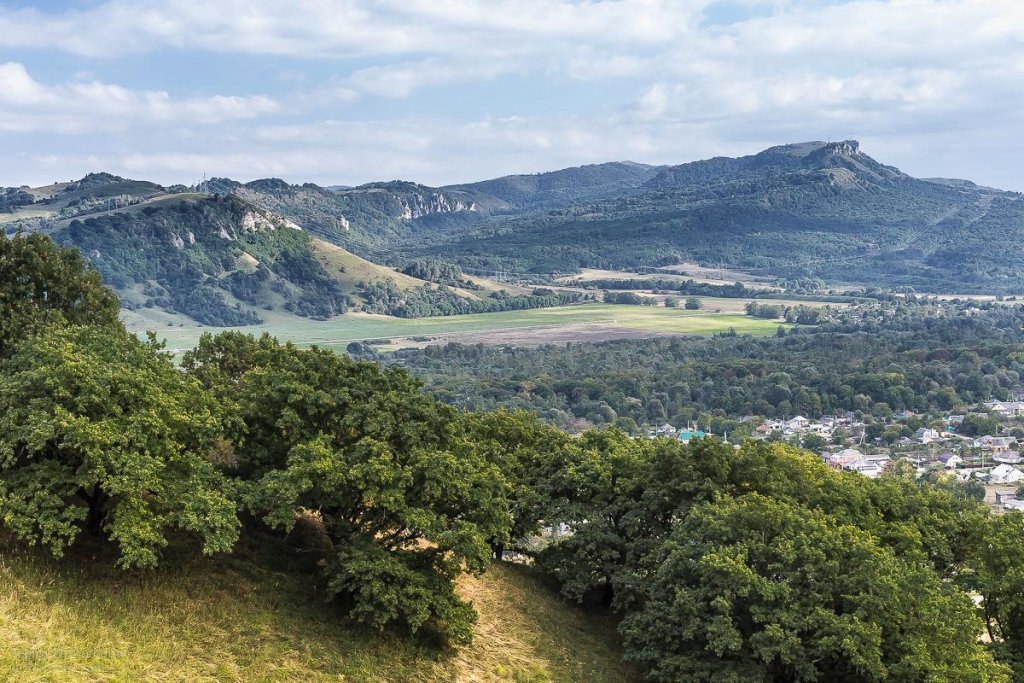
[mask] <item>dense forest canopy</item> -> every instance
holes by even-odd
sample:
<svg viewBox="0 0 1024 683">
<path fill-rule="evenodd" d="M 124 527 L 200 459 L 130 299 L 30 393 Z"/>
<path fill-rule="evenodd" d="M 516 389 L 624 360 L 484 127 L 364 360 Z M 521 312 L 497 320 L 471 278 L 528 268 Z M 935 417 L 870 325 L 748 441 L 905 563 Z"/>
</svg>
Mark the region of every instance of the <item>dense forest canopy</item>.
<svg viewBox="0 0 1024 683">
<path fill-rule="evenodd" d="M 742 426 L 736 421 L 743 416 L 786 417 L 801 414 L 813 417 L 850 411 L 886 418 L 903 409 L 919 413 L 946 411 L 992 399 L 1007 400 L 1023 389 L 1024 357 L 1021 353 L 1024 307 L 984 303 L 985 311 L 970 303 L 910 302 L 867 305 L 844 312 L 833 322 L 814 328 L 799 328 L 767 338 L 721 335 L 716 337 L 631 340 L 523 348 L 454 344 L 398 352 L 390 360 L 425 378 L 428 388 L 443 400 L 477 411 L 503 407 L 527 409 L 564 428 L 575 424 L 612 425 L 634 432 L 639 425 L 700 423 L 719 433 L 730 430 L 738 436 L 757 424 Z"/>
</svg>

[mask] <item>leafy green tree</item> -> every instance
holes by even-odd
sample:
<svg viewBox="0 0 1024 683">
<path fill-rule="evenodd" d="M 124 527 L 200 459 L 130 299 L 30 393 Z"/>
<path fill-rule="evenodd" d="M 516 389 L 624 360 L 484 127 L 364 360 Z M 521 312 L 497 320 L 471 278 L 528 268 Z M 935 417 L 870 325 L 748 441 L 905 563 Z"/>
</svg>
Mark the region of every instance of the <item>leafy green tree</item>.
<svg viewBox="0 0 1024 683">
<path fill-rule="evenodd" d="M 235 503 L 224 493 L 225 481 L 206 457 L 219 446 L 221 431 L 218 406 L 194 380 L 177 371 L 170 357 L 159 352 L 153 343 L 143 343 L 119 327 L 65 326 L 46 328 L 19 346 L 12 356 L 0 362 L 0 521 L 9 532 L 30 543 L 43 545 L 58 557 L 85 531 L 108 537 L 120 547 L 120 564 L 126 567 L 151 567 L 157 564 L 169 530 L 176 528 L 200 535 L 206 554 L 231 550 L 239 532 Z"/>
<path fill-rule="evenodd" d="M 77 250 L 56 245 L 46 236 L 39 234 L 17 234 L 9 238 L 0 229 L 0 356 L 9 355 L 17 341 L 49 324 L 116 324 L 120 304 L 112 291 L 102 285 L 99 274 L 84 262 Z"/>
<path fill-rule="evenodd" d="M 580 450 L 570 456 L 559 478 L 553 478 L 554 497 L 562 501 L 561 507 L 551 512 L 547 522 L 565 527 L 570 531 L 545 549 L 537 563 L 559 581 L 563 593 L 574 600 L 597 599 L 623 610 L 642 598 L 644 592 L 642 563 L 663 542 L 673 522 L 695 502 L 715 496 L 726 479 L 734 449 L 714 439 L 701 440 L 688 447 L 672 439 L 633 439 L 615 430 L 590 430 L 573 444 Z"/>
<path fill-rule="evenodd" d="M 824 451 L 828 444 L 825 438 L 816 434 L 805 434 L 801 441 L 801 446 L 806 449 L 816 453 Z"/>
<path fill-rule="evenodd" d="M 525 551 L 524 541 L 540 531 L 542 520 L 552 518 L 564 499 L 557 487 L 560 473 L 565 469 L 574 449 L 573 440 L 564 432 L 544 424 L 533 415 L 525 412 L 509 412 L 504 410 L 466 415 L 470 437 L 489 462 L 496 464 L 511 487 L 510 502 L 512 523 L 509 535 L 516 551 Z M 499 539 L 492 539 L 492 546 L 495 558 L 501 561 L 506 545 Z"/>
<path fill-rule="evenodd" d="M 419 384 L 403 371 L 357 361 L 322 350 L 298 350 L 270 340 L 227 334 L 203 338 L 195 351 L 187 355 L 184 366 L 226 401 L 237 420 L 230 431 L 240 458 L 233 470 L 240 478 L 246 507 L 280 530 L 290 530 L 302 511 L 316 511 L 334 548 L 323 561 L 330 591 L 349 603 L 353 618 L 380 628 L 396 621 L 414 631 L 429 625 L 454 642 L 468 642 L 476 612 L 455 594 L 454 581 L 463 571 L 482 573 L 492 555 L 492 545 L 505 543 L 513 522 L 508 485 L 497 462 L 488 460 L 489 453 L 474 442 L 461 414 L 421 393 Z"/>
<path fill-rule="evenodd" d="M 679 305 L 679 298 L 675 296 L 666 296 L 665 301 L 665 306 L 668 308 L 677 308 Z"/>
<path fill-rule="evenodd" d="M 973 413 L 965 416 L 962 422 L 958 428 L 958 432 L 967 436 L 973 436 L 996 435 L 999 433 L 1000 425 L 998 418 L 988 415 Z"/>
<path fill-rule="evenodd" d="M 628 658 L 642 665 L 652 681 L 842 681 L 846 682 L 1007 681 L 1007 669 L 996 663 L 977 637 L 982 626 L 965 594 L 943 582 L 929 568 L 900 559 L 891 549 L 881 546 L 869 533 L 802 506 L 753 494 L 737 498 L 724 498 L 697 506 L 675 529 L 670 539 L 660 548 L 646 603 L 627 617 L 621 626 Z"/>
<path fill-rule="evenodd" d="M 643 305 L 650 299 L 633 292 L 615 292 L 605 291 L 602 299 L 605 303 L 629 305 Z"/>
<path fill-rule="evenodd" d="M 1014 511 L 992 519 L 986 530 L 985 541 L 981 546 L 974 563 L 976 587 L 982 597 L 982 605 L 989 637 L 998 647 L 998 651 L 1002 658 L 1014 662 L 1018 680 L 1024 677 L 1024 514 Z"/>
<path fill-rule="evenodd" d="M 685 304 L 684 306 L 686 310 L 699 310 L 702 306 L 702 302 L 699 298 L 695 297 L 689 297 L 685 299 Z"/>
</svg>

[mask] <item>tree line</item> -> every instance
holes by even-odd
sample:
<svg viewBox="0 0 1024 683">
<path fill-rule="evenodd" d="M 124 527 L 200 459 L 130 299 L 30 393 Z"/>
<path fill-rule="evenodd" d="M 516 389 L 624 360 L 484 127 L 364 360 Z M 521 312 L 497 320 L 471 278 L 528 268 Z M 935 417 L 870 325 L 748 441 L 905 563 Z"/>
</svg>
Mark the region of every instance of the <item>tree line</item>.
<svg viewBox="0 0 1024 683">
<path fill-rule="evenodd" d="M 561 290 L 557 291 L 544 288 L 535 289 L 531 294 L 513 294 L 505 290 L 496 291 L 483 298 L 470 298 L 460 294 L 444 283 L 435 287 L 425 286 L 402 289 L 390 278 L 368 282 L 358 282 L 357 287 L 358 293 L 364 300 L 363 311 L 406 318 L 456 315 L 532 309 L 559 306 L 591 300 L 589 295 Z"/>
</svg>

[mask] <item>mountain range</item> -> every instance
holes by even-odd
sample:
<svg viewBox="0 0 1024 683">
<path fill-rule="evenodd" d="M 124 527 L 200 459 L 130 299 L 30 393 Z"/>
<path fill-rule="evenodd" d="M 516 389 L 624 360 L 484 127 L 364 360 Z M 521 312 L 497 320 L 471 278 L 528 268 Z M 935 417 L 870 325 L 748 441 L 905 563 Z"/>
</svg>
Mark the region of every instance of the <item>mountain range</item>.
<svg viewBox="0 0 1024 683">
<path fill-rule="evenodd" d="M 617 162 L 434 188 L 400 181 L 336 190 L 272 181 L 224 184 L 223 188 L 288 217 L 327 240 L 377 261 L 398 265 L 407 259 L 431 256 L 457 263 L 469 272 L 566 273 L 585 266 L 623 269 L 654 268 L 685 261 L 783 278 L 812 277 L 835 283 L 914 288 L 923 291 L 1018 292 L 1024 271 L 1024 204 L 1019 193 L 983 187 L 966 180 L 914 177 L 870 157 L 853 141 L 811 142 L 777 146 L 744 158 L 721 157 L 669 167 Z"/>
<path fill-rule="evenodd" d="M 354 307 L 403 314 L 493 310 L 496 298 L 529 295 L 516 287 L 498 296 L 498 286 L 471 275 L 498 271 L 540 278 L 592 266 L 634 271 L 691 262 L 780 278 L 819 278 L 830 283 L 939 291 L 1019 293 L 1024 270 L 1024 202 L 1021 194 L 980 186 L 965 180 L 914 178 L 869 156 L 853 140 L 782 145 L 740 158 L 720 157 L 672 166 L 616 162 L 434 188 L 407 181 L 376 182 L 356 187 L 295 185 L 273 178 L 244 183 L 218 177 L 194 187 L 169 186 L 96 172 L 74 182 L 37 187 L 0 188 L 0 226 L 49 232 L 56 240 L 77 246 L 119 292 L 127 307 L 155 306 L 183 313 L 208 324 L 242 324 L 258 320 L 261 310 L 284 309 L 303 316 L 330 317 Z M 444 272 L 446 277 L 431 281 L 419 275 Z"/>
</svg>

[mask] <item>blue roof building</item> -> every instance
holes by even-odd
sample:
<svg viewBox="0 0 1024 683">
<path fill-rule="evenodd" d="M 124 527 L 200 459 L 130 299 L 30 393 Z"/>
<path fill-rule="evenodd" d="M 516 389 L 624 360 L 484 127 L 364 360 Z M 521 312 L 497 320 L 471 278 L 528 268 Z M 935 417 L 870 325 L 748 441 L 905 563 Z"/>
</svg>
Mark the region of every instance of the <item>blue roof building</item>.
<svg viewBox="0 0 1024 683">
<path fill-rule="evenodd" d="M 692 430 L 686 429 L 679 432 L 677 437 L 679 441 L 685 444 L 696 438 L 702 438 L 706 436 L 705 432 L 698 430 Z"/>
</svg>

